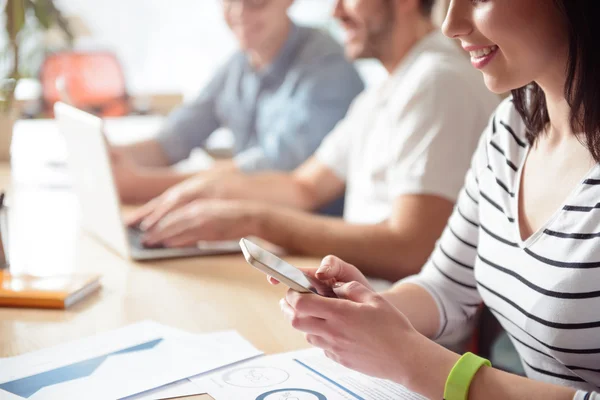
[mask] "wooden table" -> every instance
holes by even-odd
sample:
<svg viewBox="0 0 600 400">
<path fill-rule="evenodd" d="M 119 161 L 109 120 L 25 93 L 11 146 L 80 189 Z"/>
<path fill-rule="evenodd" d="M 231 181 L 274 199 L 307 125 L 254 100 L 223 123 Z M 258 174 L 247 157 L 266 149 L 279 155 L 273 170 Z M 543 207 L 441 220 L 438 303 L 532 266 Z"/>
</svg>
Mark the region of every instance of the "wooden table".
<svg viewBox="0 0 600 400">
<path fill-rule="evenodd" d="M 23 309 L 0 309 L 0 357 L 14 356 L 114 329 L 139 321 L 149 319 L 194 333 L 204 333 L 222 330 L 235 329 L 258 348 L 266 353 L 292 351 L 308 347 L 302 335 L 290 327 L 281 314 L 278 302 L 285 294 L 285 287 L 271 287 L 262 273 L 247 265 L 241 255 L 193 258 L 137 263 L 122 258 L 78 228 L 76 200 L 73 194 L 64 190 L 14 186 L 9 191 L 11 204 L 10 227 L 10 245 L 13 270 L 44 274 L 86 272 L 102 273 L 103 290 L 64 311 Z M 10 187 L 10 172 L 8 166 L 0 164 L 0 188 Z M 319 260 L 290 258 L 291 262 L 299 266 L 315 265 Z"/>
</svg>

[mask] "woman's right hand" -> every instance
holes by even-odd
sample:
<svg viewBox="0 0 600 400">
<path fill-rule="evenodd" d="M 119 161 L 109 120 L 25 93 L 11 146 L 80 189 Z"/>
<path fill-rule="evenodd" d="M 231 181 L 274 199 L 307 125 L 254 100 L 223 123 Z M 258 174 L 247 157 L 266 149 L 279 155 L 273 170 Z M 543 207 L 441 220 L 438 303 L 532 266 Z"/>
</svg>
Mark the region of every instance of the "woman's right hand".
<svg viewBox="0 0 600 400">
<path fill-rule="evenodd" d="M 337 283 L 345 283 L 355 281 L 360 283 L 371 290 L 373 290 L 366 277 L 361 273 L 359 269 L 335 256 L 330 255 L 323 259 L 319 268 L 315 270 L 314 268 L 300 268 L 303 272 L 312 276 L 332 287 Z M 275 285 L 279 283 L 275 278 L 269 276 L 268 279 L 270 283 Z"/>
</svg>

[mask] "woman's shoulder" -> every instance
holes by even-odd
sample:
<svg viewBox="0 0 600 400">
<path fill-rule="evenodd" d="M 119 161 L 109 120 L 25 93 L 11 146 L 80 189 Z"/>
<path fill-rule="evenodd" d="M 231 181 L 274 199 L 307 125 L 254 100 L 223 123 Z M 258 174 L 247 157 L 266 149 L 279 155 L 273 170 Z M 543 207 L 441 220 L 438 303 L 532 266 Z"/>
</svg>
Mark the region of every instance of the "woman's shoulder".
<svg viewBox="0 0 600 400">
<path fill-rule="evenodd" d="M 494 112 L 490 120 L 490 124 L 491 134 L 494 135 L 498 134 L 503 137 L 516 139 L 517 143 L 527 143 L 526 134 L 526 127 L 522 117 L 515 104 L 513 97 L 509 96 L 501 102 Z"/>
<path fill-rule="evenodd" d="M 504 165 L 516 172 L 521 160 L 524 156 L 529 145 L 526 135 L 527 131 L 523 119 L 519 113 L 511 96 L 502 101 L 491 117 L 486 132 L 486 142 L 488 163 Z"/>
</svg>

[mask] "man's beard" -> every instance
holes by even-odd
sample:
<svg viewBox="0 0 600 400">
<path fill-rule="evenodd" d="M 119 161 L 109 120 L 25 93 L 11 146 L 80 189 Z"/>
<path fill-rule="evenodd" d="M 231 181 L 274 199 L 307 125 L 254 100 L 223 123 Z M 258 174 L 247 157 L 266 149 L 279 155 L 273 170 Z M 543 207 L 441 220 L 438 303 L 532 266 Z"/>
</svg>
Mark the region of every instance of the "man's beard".
<svg viewBox="0 0 600 400">
<path fill-rule="evenodd" d="M 366 28 L 367 32 L 364 46 L 361 52 L 357 56 L 358 59 L 365 58 L 375 58 L 380 59 L 387 50 L 387 46 L 386 45 L 389 40 L 394 24 L 394 19 L 393 8 L 390 1 L 385 1 L 386 6 L 381 18 L 381 21 L 376 24 L 371 24 Z"/>
</svg>

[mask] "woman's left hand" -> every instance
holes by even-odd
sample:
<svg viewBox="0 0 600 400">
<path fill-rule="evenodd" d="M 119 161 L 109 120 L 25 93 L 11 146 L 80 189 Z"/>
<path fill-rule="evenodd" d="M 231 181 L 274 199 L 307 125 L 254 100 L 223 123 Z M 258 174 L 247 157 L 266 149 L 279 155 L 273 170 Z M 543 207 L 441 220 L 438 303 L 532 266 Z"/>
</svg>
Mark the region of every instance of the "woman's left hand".
<svg viewBox="0 0 600 400">
<path fill-rule="evenodd" d="M 424 338 L 412 326 L 409 320 L 397 309 L 381 296 L 358 282 L 349 282 L 333 289 L 340 299 L 325 298 L 314 294 L 301 294 L 292 290 L 288 291 L 286 298 L 281 300 L 281 308 L 293 327 L 305 333 L 307 341 L 314 346 L 323 349 L 328 357 L 344 366 L 372 376 L 392 380 L 404 385 L 408 383 L 411 365 L 417 355 L 421 343 Z"/>
</svg>

